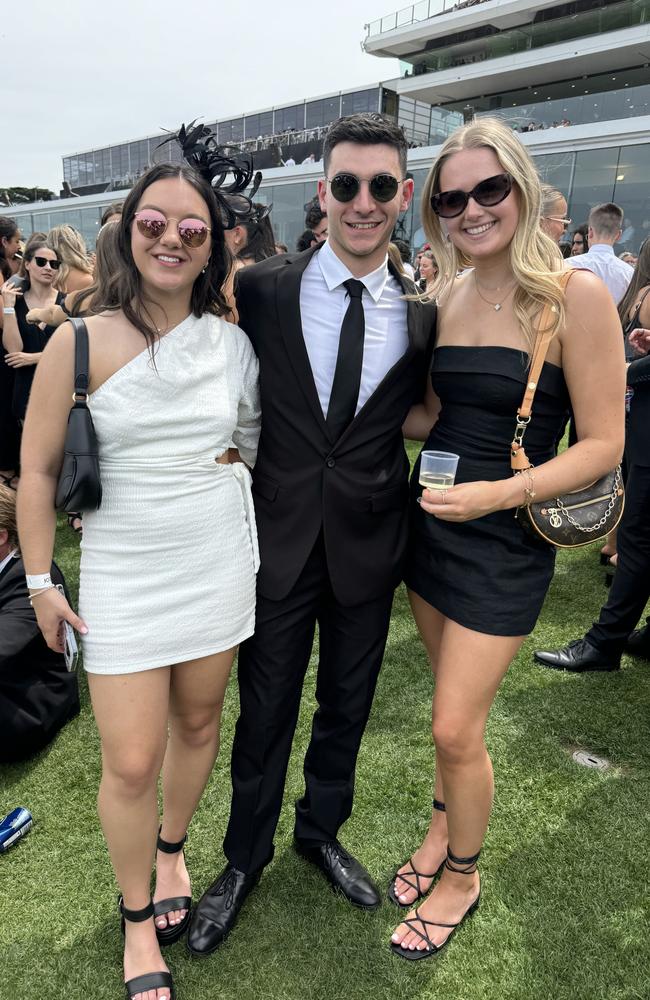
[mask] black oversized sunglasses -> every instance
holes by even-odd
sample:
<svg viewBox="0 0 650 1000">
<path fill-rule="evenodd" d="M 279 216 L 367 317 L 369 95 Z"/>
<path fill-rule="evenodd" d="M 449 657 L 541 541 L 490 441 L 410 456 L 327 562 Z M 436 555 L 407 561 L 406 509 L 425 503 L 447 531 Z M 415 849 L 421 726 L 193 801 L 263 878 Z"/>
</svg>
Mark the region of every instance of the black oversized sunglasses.
<svg viewBox="0 0 650 1000">
<path fill-rule="evenodd" d="M 340 172 L 333 177 L 327 179 L 330 185 L 330 189 L 333 196 L 337 201 L 344 203 L 352 201 L 357 195 L 360 189 L 362 180 L 352 173 Z M 399 185 L 404 179 L 399 179 L 388 173 L 381 173 L 372 177 L 368 182 L 369 190 L 373 200 L 384 203 L 391 201 L 397 193 Z"/>
<path fill-rule="evenodd" d="M 466 208 L 471 197 L 482 207 L 492 207 L 504 201 L 512 190 L 513 178 L 509 173 L 503 173 L 488 178 L 480 182 L 469 192 L 461 190 L 450 190 L 432 195 L 430 201 L 433 210 L 440 218 L 453 218 L 459 216 Z"/>
<path fill-rule="evenodd" d="M 40 256 L 34 256 L 34 260 L 36 264 L 39 268 L 44 268 L 48 263 L 53 270 L 58 270 L 60 267 L 60 261 L 57 259 L 51 260 L 47 258 Z"/>
</svg>

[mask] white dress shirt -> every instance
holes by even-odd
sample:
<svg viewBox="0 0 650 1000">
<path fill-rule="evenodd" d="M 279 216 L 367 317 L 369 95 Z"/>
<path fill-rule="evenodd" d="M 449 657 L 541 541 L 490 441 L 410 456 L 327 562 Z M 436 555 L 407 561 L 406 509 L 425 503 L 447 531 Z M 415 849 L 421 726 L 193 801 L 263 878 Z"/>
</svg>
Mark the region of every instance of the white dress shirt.
<svg viewBox="0 0 650 1000">
<path fill-rule="evenodd" d="M 349 304 L 349 298 L 343 282 L 354 277 L 348 269 L 339 259 L 327 240 L 313 256 L 303 274 L 300 290 L 300 306 L 303 335 L 323 414 L 326 418 L 334 378 L 342 323 Z M 407 319 L 407 304 L 402 297 L 404 293 L 398 281 L 389 273 L 387 257 L 378 268 L 360 279 L 364 286 L 362 297 L 365 325 L 362 373 L 356 412 L 360 410 L 390 369 L 399 361 L 408 348 Z"/>
<path fill-rule="evenodd" d="M 587 253 L 568 258 L 565 266 L 572 268 L 587 269 L 598 275 L 604 281 L 617 305 L 623 297 L 631 281 L 634 271 L 631 266 L 617 257 L 612 246 L 608 244 L 596 244 L 591 246 Z"/>
</svg>

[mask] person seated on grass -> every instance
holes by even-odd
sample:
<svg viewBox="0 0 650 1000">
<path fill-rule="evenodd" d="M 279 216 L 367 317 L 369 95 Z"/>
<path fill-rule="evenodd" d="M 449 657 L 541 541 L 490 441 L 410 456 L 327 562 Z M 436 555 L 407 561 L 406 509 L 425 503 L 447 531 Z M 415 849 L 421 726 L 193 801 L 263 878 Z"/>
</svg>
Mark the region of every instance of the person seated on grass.
<svg viewBox="0 0 650 1000">
<path fill-rule="evenodd" d="M 23 562 L 19 552 L 16 522 L 16 492 L 0 484 L 0 763 L 25 759 L 45 747 L 65 723 L 79 712 L 79 698 L 76 674 L 66 671 L 63 655 L 48 648 L 39 628 L 34 610 L 30 606 Z M 51 569 L 52 581 L 65 587 L 64 576 L 53 562 Z"/>
</svg>

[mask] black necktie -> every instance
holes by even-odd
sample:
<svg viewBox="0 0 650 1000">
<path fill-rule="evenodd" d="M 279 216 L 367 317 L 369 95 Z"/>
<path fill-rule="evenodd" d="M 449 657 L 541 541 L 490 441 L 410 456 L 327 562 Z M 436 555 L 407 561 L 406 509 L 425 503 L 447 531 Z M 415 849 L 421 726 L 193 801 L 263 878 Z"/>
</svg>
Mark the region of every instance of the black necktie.
<svg viewBox="0 0 650 1000">
<path fill-rule="evenodd" d="M 335 371 L 326 421 L 329 429 L 335 439 L 339 437 L 355 416 L 358 400 L 361 377 L 363 357 L 365 322 L 362 300 L 363 283 L 355 279 L 348 279 L 343 284 L 349 296 L 349 304 L 342 323 Z"/>
</svg>

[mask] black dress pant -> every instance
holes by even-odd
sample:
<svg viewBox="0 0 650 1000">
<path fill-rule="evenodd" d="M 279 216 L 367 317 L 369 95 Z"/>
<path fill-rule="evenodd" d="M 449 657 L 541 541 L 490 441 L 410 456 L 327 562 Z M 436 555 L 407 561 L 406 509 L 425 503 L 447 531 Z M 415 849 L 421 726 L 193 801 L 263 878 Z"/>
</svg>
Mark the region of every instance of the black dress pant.
<svg viewBox="0 0 650 1000">
<path fill-rule="evenodd" d="M 617 565 L 607 602 L 601 610 L 600 616 L 585 637 L 591 645 L 603 652 L 618 656 L 623 650 L 631 632 L 636 628 L 650 595 L 650 466 L 632 465 L 628 470 L 625 507 L 617 535 Z"/>
<path fill-rule="evenodd" d="M 319 626 L 319 659 L 316 694 L 318 707 L 313 719 L 311 738 L 304 763 L 305 793 L 296 804 L 295 837 L 306 844 L 332 840 L 352 812 L 356 759 L 368 718 L 386 643 L 393 598 L 392 590 L 380 599 L 349 607 L 338 604 L 330 584 L 323 541 L 321 534 L 291 594 L 277 602 L 258 596 L 255 634 L 240 647 L 238 668 L 240 715 L 236 727 L 231 766 L 233 792 L 231 812 L 224 844 L 226 858 L 239 870 L 250 873 L 262 868 L 273 857 L 273 839 L 282 803 L 287 768 L 299 710 L 304 679 L 312 650 L 316 622 Z"/>
</svg>

